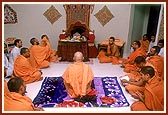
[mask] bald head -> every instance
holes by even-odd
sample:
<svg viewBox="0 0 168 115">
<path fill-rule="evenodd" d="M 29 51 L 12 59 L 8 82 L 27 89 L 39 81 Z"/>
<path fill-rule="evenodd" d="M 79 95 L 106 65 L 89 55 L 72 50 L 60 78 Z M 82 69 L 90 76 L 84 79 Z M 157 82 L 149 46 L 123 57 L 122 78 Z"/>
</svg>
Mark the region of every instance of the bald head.
<svg viewBox="0 0 168 115">
<path fill-rule="evenodd" d="M 82 53 L 80 52 L 76 52 L 74 55 L 73 60 L 76 61 L 83 61 L 84 58 Z"/>
</svg>

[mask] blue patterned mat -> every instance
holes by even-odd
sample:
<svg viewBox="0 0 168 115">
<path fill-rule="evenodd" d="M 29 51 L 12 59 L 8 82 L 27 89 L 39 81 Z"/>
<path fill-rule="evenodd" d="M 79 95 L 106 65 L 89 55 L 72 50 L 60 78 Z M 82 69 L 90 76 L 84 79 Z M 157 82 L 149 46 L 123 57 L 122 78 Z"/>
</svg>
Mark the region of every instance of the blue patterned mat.
<svg viewBox="0 0 168 115">
<path fill-rule="evenodd" d="M 94 77 L 94 82 L 93 86 L 98 92 L 97 98 L 95 102 L 101 107 L 124 107 L 129 106 L 129 104 L 126 98 L 123 93 L 121 88 L 117 80 L 117 77 Z M 34 99 L 33 102 L 36 107 L 40 106 L 45 107 L 54 107 L 55 104 L 59 104 L 63 102 L 65 100 L 72 100 L 68 95 L 64 85 L 62 77 L 46 77 L 43 82 L 39 91 L 37 95 Z M 102 104 L 100 97 L 102 96 L 106 96 L 111 97 L 116 99 L 116 102 L 111 104 L 105 104 L 107 105 Z M 91 103 L 86 103 L 84 104 L 88 107 L 92 107 L 93 106 L 89 104 Z"/>
</svg>

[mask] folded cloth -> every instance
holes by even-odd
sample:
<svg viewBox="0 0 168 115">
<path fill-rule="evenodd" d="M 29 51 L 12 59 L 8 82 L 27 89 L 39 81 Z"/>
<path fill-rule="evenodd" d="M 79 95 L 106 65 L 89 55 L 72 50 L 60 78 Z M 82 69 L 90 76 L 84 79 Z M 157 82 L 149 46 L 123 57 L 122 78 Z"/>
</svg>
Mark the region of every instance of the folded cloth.
<svg viewBox="0 0 168 115">
<path fill-rule="evenodd" d="M 91 96 L 99 94 L 98 93 L 98 91 L 96 89 L 92 89 L 87 95 Z"/>
<path fill-rule="evenodd" d="M 116 99 L 111 97 L 105 96 L 104 96 L 100 97 L 100 98 L 103 104 L 111 104 L 116 102 Z"/>
<path fill-rule="evenodd" d="M 83 103 L 72 100 L 64 100 L 62 103 L 54 105 L 56 106 L 54 107 L 84 107 L 84 104 Z"/>
</svg>

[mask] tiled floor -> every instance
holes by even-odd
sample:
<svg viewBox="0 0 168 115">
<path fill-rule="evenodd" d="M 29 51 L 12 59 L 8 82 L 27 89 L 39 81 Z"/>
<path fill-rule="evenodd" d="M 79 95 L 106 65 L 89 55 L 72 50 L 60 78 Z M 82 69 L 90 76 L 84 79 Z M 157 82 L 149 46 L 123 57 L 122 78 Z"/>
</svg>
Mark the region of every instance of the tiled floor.
<svg viewBox="0 0 168 115">
<path fill-rule="evenodd" d="M 110 63 L 103 64 L 99 63 L 97 58 L 96 58 L 94 59 L 93 60 L 93 64 L 89 64 L 91 67 L 94 73 L 94 76 L 97 77 L 113 76 L 117 76 L 118 77 L 126 74 L 123 72 L 123 68 L 119 67 L 122 65 L 113 65 Z M 45 108 L 45 111 L 48 112 L 64 112 L 68 113 L 75 112 L 96 112 L 101 113 L 99 112 L 105 113 L 109 112 L 110 113 L 126 113 L 130 112 L 130 107 L 120 107 L 118 108 L 79 108 L 75 109 L 69 108 Z M 44 77 L 57 77 L 62 75 L 65 70 L 70 64 L 63 64 L 55 63 L 51 63 L 49 68 L 43 69 L 42 68 L 43 76 Z M 40 89 L 42 82 L 43 81 L 39 81 L 34 83 L 28 84 L 27 85 L 27 96 L 31 98 L 33 100 L 37 94 Z M 130 104 L 131 105 L 135 100 L 125 91 L 124 87 L 121 86 L 124 94 Z M 120 84 L 120 81 L 119 82 Z"/>
</svg>

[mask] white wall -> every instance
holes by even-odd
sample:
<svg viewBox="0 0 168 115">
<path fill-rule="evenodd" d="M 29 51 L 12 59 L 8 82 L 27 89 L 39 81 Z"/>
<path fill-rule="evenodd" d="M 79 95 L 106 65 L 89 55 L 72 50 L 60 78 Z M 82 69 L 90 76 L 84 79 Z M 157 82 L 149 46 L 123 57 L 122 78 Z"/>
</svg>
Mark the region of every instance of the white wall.
<svg viewBox="0 0 168 115">
<path fill-rule="evenodd" d="M 91 16 L 91 29 L 93 29 L 95 30 L 96 38 L 96 43 L 98 43 L 107 38 L 111 36 L 113 36 L 121 39 L 125 41 L 127 41 L 129 26 L 130 13 L 131 5 L 123 4 L 106 4 L 106 5 L 111 12 L 114 16 L 114 18 L 107 23 L 104 27 L 100 24 L 94 15 L 95 14 L 101 9 L 102 9 L 105 4 L 97 4 L 99 5 L 95 5 L 94 11 Z"/>
<path fill-rule="evenodd" d="M 36 37 L 40 40 L 42 34 L 47 34 L 50 40 L 52 49 L 57 49 L 57 45 L 59 38 L 60 31 L 66 28 L 66 14 L 62 4 L 10 4 L 11 7 L 17 12 L 18 22 L 17 24 L 5 24 L 4 27 L 4 38 L 13 37 L 21 38 L 23 42 L 23 46 L 27 47 L 31 46 L 29 41 L 32 37 Z M 111 36 L 113 36 L 121 39 L 126 42 L 125 46 L 127 45 L 128 33 L 129 29 L 129 25 L 131 5 L 129 4 L 95 4 L 94 10 L 90 17 L 90 28 L 91 30 L 95 30 L 95 34 L 96 38 L 95 41 L 96 45 L 105 39 Z M 114 18 L 107 23 L 104 27 L 100 24 L 94 15 L 95 14 L 101 9 L 102 9 L 104 5 L 106 5 L 114 16 Z M 53 6 L 59 11 L 62 16 L 61 18 L 60 18 L 53 24 L 50 23 L 43 14 L 51 5 L 55 5 Z"/>
</svg>

